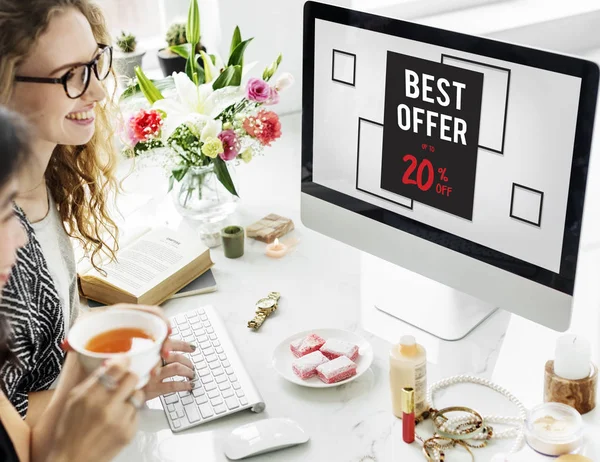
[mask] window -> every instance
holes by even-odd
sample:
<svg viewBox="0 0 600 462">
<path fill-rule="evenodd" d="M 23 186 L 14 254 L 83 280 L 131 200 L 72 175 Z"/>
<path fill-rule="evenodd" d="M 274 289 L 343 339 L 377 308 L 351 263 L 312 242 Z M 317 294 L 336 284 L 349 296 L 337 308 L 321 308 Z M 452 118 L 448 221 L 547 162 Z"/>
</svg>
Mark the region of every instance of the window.
<svg viewBox="0 0 600 462">
<path fill-rule="evenodd" d="M 113 39 L 122 31 L 133 33 L 137 38 L 138 46 L 146 51 L 142 67 L 153 77 L 159 77 L 157 51 L 166 45 L 165 34 L 168 27 L 174 22 L 186 22 L 190 0 L 96 0 L 103 10 Z M 218 0 L 198 0 L 201 16 L 202 41 L 209 49 L 213 49 L 218 44 L 219 36 L 219 17 Z"/>
<path fill-rule="evenodd" d="M 114 37 L 122 30 L 133 33 L 138 39 L 138 41 L 164 34 L 160 4 L 161 0 L 98 0 L 99 5 L 103 8 L 111 33 Z"/>
</svg>

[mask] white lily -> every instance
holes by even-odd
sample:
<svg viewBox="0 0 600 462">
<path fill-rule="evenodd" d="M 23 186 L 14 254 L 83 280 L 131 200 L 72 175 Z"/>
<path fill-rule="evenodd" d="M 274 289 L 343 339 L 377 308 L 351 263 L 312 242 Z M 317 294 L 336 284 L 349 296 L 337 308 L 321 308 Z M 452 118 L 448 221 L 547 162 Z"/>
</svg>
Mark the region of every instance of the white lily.
<svg viewBox="0 0 600 462">
<path fill-rule="evenodd" d="M 185 122 L 195 123 L 201 121 L 214 120 L 226 108 L 241 101 L 245 95 L 242 87 L 227 87 L 214 91 L 211 82 L 196 86 L 185 73 L 174 73 L 173 78 L 178 98 L 173 99 L 167 98 L 159 100 L 154 103 L 153 108 L 162 111 L 166 114 L 162 129 L 162 136 L 164 141 L 171 136 L 177 127 Z M 210 130 L 214 131 L 215 125 L 211 124 Z"/>
</svg>

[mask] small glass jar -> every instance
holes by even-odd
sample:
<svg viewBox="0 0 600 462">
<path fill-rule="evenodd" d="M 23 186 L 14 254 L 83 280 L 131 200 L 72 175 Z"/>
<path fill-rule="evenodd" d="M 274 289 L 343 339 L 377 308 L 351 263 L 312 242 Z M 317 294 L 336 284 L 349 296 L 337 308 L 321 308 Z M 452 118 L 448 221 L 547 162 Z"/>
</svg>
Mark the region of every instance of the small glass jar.
<svg viewBox="0 0 600 462">
<path fill-rule="evenodd" d="M 559 403 L 542 403 L 529 411 L 525 426 L 525 433 L 526 441 L 533 450 L 546 456 L 558 456 L 568 454 L 579 454 L 583 446 L 583 424 L 581 415 L 572 407 Z"/>
</svg>

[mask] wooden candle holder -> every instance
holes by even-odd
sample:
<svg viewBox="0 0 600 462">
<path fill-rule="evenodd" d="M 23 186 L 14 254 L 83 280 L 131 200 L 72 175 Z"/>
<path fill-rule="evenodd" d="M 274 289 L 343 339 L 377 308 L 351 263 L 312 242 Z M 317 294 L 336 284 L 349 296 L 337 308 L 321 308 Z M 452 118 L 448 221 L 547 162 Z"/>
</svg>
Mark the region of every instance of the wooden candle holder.
<svg viewBox="0 0 600 462">
<path fill-rule="evenodd" d="M 554 372 L 554 360 L 548 360 L 545 366 L 545 379 L 544 402 L 556 402 L 565 404 L 574 408 L 582 415 L 594 409 L 596 405 L 596 399 L 598 372 L 598 367 L 591 363 L 591 371 L 588 377 L 578 380 L 573 380 L 567 379 L 557 376 Z"/>
</svg>

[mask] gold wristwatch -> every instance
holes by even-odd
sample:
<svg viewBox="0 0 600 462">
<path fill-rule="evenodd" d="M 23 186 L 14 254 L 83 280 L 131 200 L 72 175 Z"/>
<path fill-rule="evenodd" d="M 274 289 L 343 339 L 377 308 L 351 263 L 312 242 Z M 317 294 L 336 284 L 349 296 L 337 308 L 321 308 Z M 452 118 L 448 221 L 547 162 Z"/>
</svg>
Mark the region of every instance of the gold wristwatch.
<svg viewBox="0 0 600 462">
<path fill-rule="evenodd" d="M 259 300 L 256 304 L 256 313 L 253 319 L 248 322 L 248 327 L 253 329 L 258 330 L 269 315 L 275 311 L 278 307 L 278 302 L 281 296 L 279 292 L 271 292 L 267 297 Z"/>
</svg>

